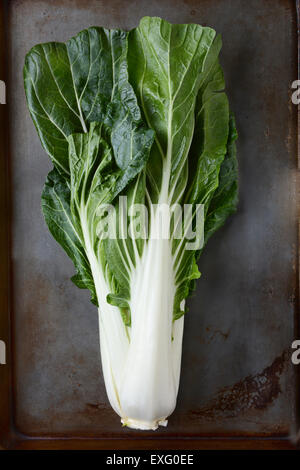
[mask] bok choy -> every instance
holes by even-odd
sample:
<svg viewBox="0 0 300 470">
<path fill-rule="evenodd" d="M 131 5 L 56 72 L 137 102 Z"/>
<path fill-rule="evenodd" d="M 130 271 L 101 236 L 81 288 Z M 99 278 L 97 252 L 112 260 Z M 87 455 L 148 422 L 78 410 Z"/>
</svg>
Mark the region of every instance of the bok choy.
<svg viewBox="0 0 300 470">
<path fill-rule="evenodd" d="M 93 27 L 86 29 L 65 43 L 48 43 L 34 46 L 26 57 L 24 71 L 25 90 L 29 109 L 43 147 L 53 161 L 53 168 L 47 176 L 42 195 L 42 209 L 49 230 L 75 264 L 76 273 L 71 280 L 79 287 L 90 289 L 92 302 L 98 307 L 102 367 L 109 401 L 124 425 L 139 429 L 154 429 L 165 424 L 175 407 L 179 383 L 183 327 L 187 298 L 195 287 L 195 280 L 201 276 L 196 263 L 208 239 L 236 209 L 238 192 L 237 188 L 236 129 L 224 89 L 224 77 L 218 58 L 222 40 L 213 29 L 194 24 L 173 25 L 159 18 L 144 17 L 137 28 L 129 32 Z"/>
</svg>

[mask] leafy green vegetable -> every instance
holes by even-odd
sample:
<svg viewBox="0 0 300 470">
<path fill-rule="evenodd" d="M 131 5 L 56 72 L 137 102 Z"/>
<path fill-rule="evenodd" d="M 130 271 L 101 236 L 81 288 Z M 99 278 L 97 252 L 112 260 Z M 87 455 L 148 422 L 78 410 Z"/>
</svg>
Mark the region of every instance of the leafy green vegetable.
<svg viewBox="0 0 300 470">
<path fill-rule="evenodd" d="M 197 261 L 205 243 L 235 209 L 237 204 L 237 164 L 235 146 L 237 134 L 224 89 L 224 77 L 218 58 L 222 42 L 213 29 L 193 24 L 173 25 L 159 18 L 146 17 L 141 20 L 139 27 L 129 32 L 91 28 L 83 31 L 66 43 L 52 43 L 35 46 L 26 57 L 24 72 L 25 89 L 30 112 L 43 146 L 53 162 L 54 168 L 47 177 L 42 196 L 42 207 L 46 222 L 51 232 L 73 261 L 77 272 L 72 279 L 77 286 L 91 290 L 92 301 L 98 305 L 101 354 L 104 377 L 110 403 L 126 425 L 141 429 L 154 429 L 167 423 L 166 419 L 175 408 L 179 382 L 185 301 L 200 276 Z"/>
</svg>

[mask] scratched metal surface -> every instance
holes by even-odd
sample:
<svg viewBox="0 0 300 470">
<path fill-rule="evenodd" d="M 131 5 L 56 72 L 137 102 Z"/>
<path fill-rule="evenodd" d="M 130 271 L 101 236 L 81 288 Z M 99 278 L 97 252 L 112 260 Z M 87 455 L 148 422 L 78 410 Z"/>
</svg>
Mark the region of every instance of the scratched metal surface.
<svg viewBox="0 0 300 470">
<path fill-rule="evenodd" d="M 47 1 L 13 0 L 8 3 L 10 128 L 13 220 L 12 227 L 14 379 L 14 418 L 17 429 L 26 435 L 59 436 L 119 436 L 137 433 L 120 427 L 119 419 L 108 406 L 101 373 L 96 310 L 89 301 L 88 293 L 77 289 L 69 280 L 73 273 L 71 262 L 51 237 L 43 221 L 40 208 L 40 194 L 50 164 L 42 148 L 25 104 L 22 80 L 22 69 L 25 53 L 36 43 L 55 40 L 63 41 L 90 25 L 127 28 L 134 27 L 143 15 L 157 15 L 174 22 L 195 22 L 213 27 L 223 35 L 222 60 L 231 104 L 236 116 L 239 133 L 238 150 L 240 170 L 240 203 L 238 212 L 210 242 L 200 261 L 201 278 L 195 295 L 189 302 L 189 312 L 186 318 L 181 384 L 177 407 L 169 422 L 168 428 L 157 431 L 156 436 L 261 435 L 285 435 L 293 430 L 295 419 L 295 373 L 289 359 L 291 343 L 295 336 L 295 316 L 298 306 L 297 278 L 296 169 L 296 114 L 290 99 L 290 84 L 296 77 L 296 15 L 294 1 L 249 0 L 207 0 L 77 1 L 63 0 Z"/>
</svg>

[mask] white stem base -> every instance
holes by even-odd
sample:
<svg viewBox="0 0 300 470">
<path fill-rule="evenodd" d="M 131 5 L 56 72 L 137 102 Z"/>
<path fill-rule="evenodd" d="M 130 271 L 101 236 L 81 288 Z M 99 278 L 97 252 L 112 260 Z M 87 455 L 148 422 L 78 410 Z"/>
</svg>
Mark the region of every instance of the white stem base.
<svg viewBox="0 0 300 470">
<path fill-rule="evenodd" d="M 159 239 L 151 235 L 142 256 L 136 260 L 136 265 L 130 276 L 131 297 L 130 301 L 131 327 L 125 329 L 119 309 L 108 304 L 105 300 L 109 291 L 101 272 L 93 272 L 99 303 L 99 321 L 101 356 L 106 389 L 111 405 L 121 418 L 123 425 L 134 429 L 153 430 L 167 425 L 167 419 L 175 409 L 179 383 L 184 316 L 173 322 L 173 311 L 176 288 L 171 244 L 168 239 Z M 152 220 L 151 230 L 155 233 L 160 222 L 159 216 L 154 216 Z"/>
<path fill-rule="evenodd" d="M 129 419 L 121 419 L 121 423 L 125 426 L 133 429 L 144 430 L 155 430 L 160 426 L 166 427 L 168 423 L 168 419 L 163 419 L 155 421 L 150 422 L 146 421 L 136 420 L 128 418 Z"/>
</svg>

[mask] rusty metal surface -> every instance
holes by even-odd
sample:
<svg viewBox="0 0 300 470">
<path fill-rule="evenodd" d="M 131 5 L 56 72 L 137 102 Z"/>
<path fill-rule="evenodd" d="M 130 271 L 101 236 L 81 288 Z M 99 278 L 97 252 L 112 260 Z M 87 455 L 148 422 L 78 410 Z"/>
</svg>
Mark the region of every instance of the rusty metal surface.
<svg viewBox="0 0 300 470">
<path fill-rule="evenodd" d="M 169 421 L 169 426 L 156 432 L 155 437 L 242 436 L 285 436 L 296 431 L 296 372 L 290 362 L 290 345 L 296 337 L 295 319 L 298 313 L 297 167 L 297 131 L 296 110 L 290 99 L 292 81 L 297 78 L 297 31 L 295 2 L 286 0 L 220 0 L 84 1 L 58 0 L 50 1 L 14 0 L 7 2 L 8 52 L 12 219 L 12 265 L 13 377 L 14 422 L 17 431 L 29 436 L 134 437 L 142 434 L 121 427 L 106 398 L 99 357 L 97 311 L 89 301 L 88 293 L 77 289 L 69 280 L 73 273 L 72 264 L 49 234 L 41 215 L 40 202 L 41 191 L 50 163 L 42 148 L 26 107 L 22 81 L 22 70 L 25 54 L 34 44 L 53 40 L 64 41 L 86 27 L 93 25 L 127 28 L 134 27 L 143 15 L 160 16 L 173 22 L 195 22 L 214 27 L 223 37 L 222 61 L 230 101 L 236 116 L 239 134 L 238 151 L 240 170 L 240 203 L 238 212 L 209 243 L 200 261 L 201 276 L 195 296 L 189 300 L 189 312 L 186 318 L 181 382 L 177 408 Z"/>
</svg>

